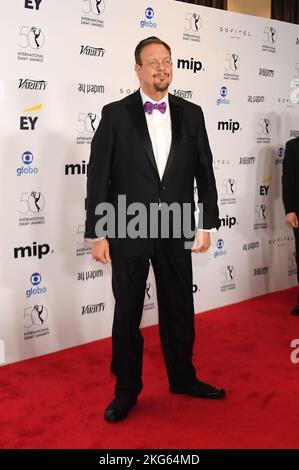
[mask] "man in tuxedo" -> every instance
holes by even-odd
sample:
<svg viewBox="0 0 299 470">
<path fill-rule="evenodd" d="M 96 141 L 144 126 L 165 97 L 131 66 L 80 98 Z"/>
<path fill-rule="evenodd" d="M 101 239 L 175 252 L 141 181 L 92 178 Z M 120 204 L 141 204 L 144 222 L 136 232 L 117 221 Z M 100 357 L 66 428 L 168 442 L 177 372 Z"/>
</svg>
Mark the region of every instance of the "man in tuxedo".
<svg viewBox="0 0 299 470">
<path fill-rule="evenodd" d="M 194 337 L 194 310 L 192 288 L 192 273 L 191 252 L 205 252 L 210 246 L 209 230 L 218 229 L 219 224 L 216 188 L 212 165 L 212 158 L 201 107 L 167 93 L 172 77 L 171 49 L 166 43 L 155 37 L 150 37 L 140 42 L 135 49 L 135 68 L 140 84 L 139 90 L 123 99 L 103 107 L 101 121 L 92 141 L 88 171 L 86 208 L 87 212 L 85 237 L 92 240 L 92 257 L 102 263 L 112 262 L 112 287 L 115 300 L 115 307 L 112 334 L 112 355 L 111 370 L 116 376 L 115 397 L 105 411 L 104 418 L 109 422 L 119 421 L 127 417 L 142 389 L 142 370 L 143 338 L 139 328 L 141 319 L 150 259 L 155 274 L 159 313 L 159 330 L 169 382 L 169 392 L 204 398 L 217 399 L 225 396 L 225 391 L 198 380 L 192 361 Z M 164 237 L 161 228 L 161 218 L 157 224 L 157 237 L 147 231 L 145 236 L 133 237 L 117 233 L 112 236 L 99 227 L 104 215 L 99 216 L 95 213 L 97 204 L 110 203 L 118 212 L 120 208 L 119 195 L 126 195 L 126 208 L 133 203 L 140 203 L 148 210 L 153 203 L 158 206 L 176 203 L 179 207 L 190 206 L 190 225 L 193 230 L 191 247 L 186 248 L 186 242 L 191 239 L 182 230 L 177 234 L 170 228 L 168 237 Z M 203 227 L 195 232 L 194 204 L 194 177 L 197 182 L 199 200 L 203 205 Z M 127 224 L 132 222 L 132 213 L 127 220 Z"/>
<path fill-rule="evenodd" d="M 297 279 L 299 283 L 299 225 L 298 221 L 299 211 L 299 137 L 291 140 L 286 143 L 285 156 L 284 155 L 283 165 L 282 188 L 283 200 L 286 216 L 286 223 L 293 228 L 295 239 L 295 246 L 297 269 Z M 291 312 L 294 315 L 299 315 L 299 294 L 297 294 L 297 303 Z"/>
</svg>

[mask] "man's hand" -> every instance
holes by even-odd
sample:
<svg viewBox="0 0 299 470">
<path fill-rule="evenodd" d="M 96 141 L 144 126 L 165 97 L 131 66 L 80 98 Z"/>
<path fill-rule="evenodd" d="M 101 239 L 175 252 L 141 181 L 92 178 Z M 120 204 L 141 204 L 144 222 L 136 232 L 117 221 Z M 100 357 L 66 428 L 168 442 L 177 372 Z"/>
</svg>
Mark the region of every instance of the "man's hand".
<svg viewBox="0 0 299 470">
<path fill-rule="evenodd" d="M 205 231 L 200 230 L 196 230 L 195 237 L 192 248 L 192 252 L 197 253 L 205 253 L 209 248 L 211 243 L 210 240 L 210 233 Z"/>
<path fill-rule="evenodd" d="M 109 249 L 109 244 L 108 240 L 104 239 L 102 240 L 93 242 L 92 245 L 92 256 L 95 260 L 100 262 L 104 264 L 112 262 L 111 261 Z"/>
<path fill-rule="evenodd" d="M 298 228 L 299 224 L 298 223 L 298 218 L 295 212 L 291 212 L 286 215 L 286 223 L 292 227 L 293 228 Z"/>
</svg>

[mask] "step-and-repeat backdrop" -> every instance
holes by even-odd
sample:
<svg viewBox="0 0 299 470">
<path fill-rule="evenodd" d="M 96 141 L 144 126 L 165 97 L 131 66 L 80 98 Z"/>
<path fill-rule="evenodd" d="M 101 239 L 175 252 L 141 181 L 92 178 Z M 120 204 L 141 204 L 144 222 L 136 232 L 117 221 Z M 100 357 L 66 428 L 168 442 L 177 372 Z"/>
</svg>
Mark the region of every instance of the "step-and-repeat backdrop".
<svg viewBox="0 0 299 470">
<path fill-rule="evenodd" d="M 214 169 L 218 187 L 221 228 L 213 237 L 212 246 L 208 254 L 193 255 L 195 308 L 199 312 L 292 286 L 296 283 L 293 233 L 285 226 L 281 194 L 281 173 L 286 141 L 299 135 L 299 26 L 167 0 L 129 0 L 123 3 L 116 0 L 12 0 L 1 9 L 0 24 L 1 64 L 0 71 L 1 230 L 0 239 L 1 264 L 0 331 L 0 362 L 7 363 L 39 355 L 109 336 L 111 332 L 114 303 L 111 287 L 111 266 L 102 266 L 91 259 L 90 247 L 84 240 L 86 176 L 91 139 L 101 117 L 101 109 L 106 103 L 124 98 L 138 88 L 134 70 L 134 48 L 141 39 L 155 34 L 172 46 L 174 69 L 173 94 L 202 105 L 214 158 Z M 152 270 L 147 281 L 142 326 L 158 321 L 155 282 Z"/>
</svg>

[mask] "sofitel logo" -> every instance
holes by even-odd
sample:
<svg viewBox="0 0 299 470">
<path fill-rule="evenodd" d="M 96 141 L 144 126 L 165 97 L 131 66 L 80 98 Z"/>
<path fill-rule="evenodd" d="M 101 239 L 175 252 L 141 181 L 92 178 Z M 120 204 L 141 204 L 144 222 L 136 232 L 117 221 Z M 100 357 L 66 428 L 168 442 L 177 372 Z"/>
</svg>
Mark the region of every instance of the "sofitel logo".
<svg viewBox="0 0 299 470">
<path fill-rule="evenodd" d="M 105 52 L 105 49 L 91 46 L 87 45 L 81 45 L 81 48 L 80 55 L 85 55 L 99 57 L 103 57 Z"/>
<path fill-rule="evenodd" d="M 246 30 L 241 29 L 232 27 L 226 27 L 220 26 L 218 30 L 222 33 L 228 34 L 232 39 L 240 39 L 243 37 L 250 37 L 252 36 L 250 32 Z"/>
</svg>

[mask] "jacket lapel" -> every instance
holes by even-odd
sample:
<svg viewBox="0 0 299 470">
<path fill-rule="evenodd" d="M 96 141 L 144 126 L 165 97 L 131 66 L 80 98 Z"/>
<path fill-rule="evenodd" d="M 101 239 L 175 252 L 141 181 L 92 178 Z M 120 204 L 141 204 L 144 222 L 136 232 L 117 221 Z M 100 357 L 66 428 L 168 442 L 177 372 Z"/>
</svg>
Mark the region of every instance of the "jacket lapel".
<svg viewBox="0 0 299 470">
<path fill-rule="evenodd" d="M 132 101 L 127 105 L 130 116 L 133 122 L 145 150 L 146 154 L 150 161 L 159 179 L 160 179 L 151 141 L 147 125 L 145 114 L 143 107 L 142 99 L 139 91 L 138 91 L 132 95 Z"/>
<path fill-rule="evenodd" d="M 176 147 L 179 141 L 180 137 L 183 118 L 183 107 L 176 103 L 173 97 L 173 95 L 169 94 L 169 103 L 171 120 L 172 134 L 172 138 L 169 155 L 167 161 L 162 180 L 164 179 L 175 159 Z"/>
</svg>

